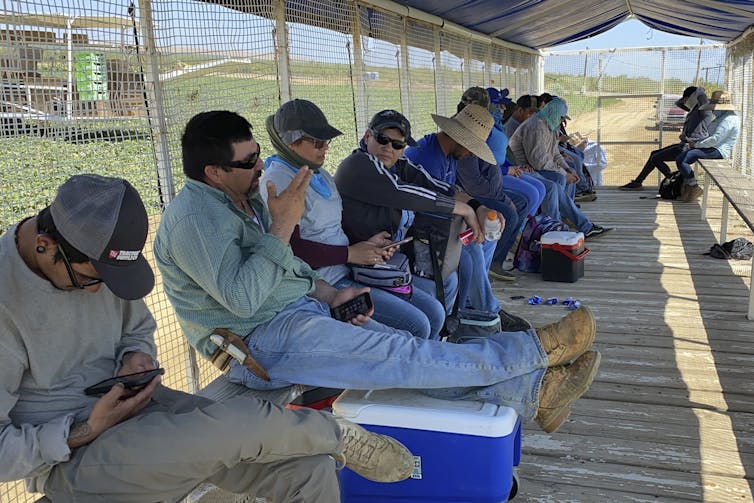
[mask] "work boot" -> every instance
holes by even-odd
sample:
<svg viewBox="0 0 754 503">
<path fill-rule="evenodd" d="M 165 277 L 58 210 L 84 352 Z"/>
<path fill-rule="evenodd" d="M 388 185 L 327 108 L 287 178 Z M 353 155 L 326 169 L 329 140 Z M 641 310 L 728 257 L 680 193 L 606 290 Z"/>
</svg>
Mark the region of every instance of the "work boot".
<svg viewBox="0 0 754 503">
<path fill-rule="evenodd" d="M 704 192 L 702 188 L 697 185 L 689 185 L 686 193 L 684 201 L 689 202 L 693 202 L 697 200 Z"/>
<path fill-rule="evenodd" d="M 530 322 L 524 318 L 505 311 L 502 308 L 498 313 L 501 323 L 501 332 L 516 332 L 525 331 L 533 328 Z"/>
<path fill-rule="evenodd" d="M 516 281 L 516 276 L 509 272 L 503 269 L 503 265 L 496 262 L 492 262 L 488 271 L 488 276 L 490 279 L 506 281 Z"/>
<path fill-rule="evenodd" d="M 592 311 L 587 306 L 581 306 L 556 322 L 539 328 L 536 331 L 542 345 L 548 357 L 548 366 L 552 367 L 565 364 L 579 356 L 591 347 L 594 341 L 596 332 L 596 321 Z"/>
<path fill-rule="evenodd" d="M 411 452 L 402 444 L 391 437 L 371 432 L 356 424 L 341 417 L 335 416 L 336 421 L 340 427 L 342 452 L 333 456 L 337 460 L 366 479 L 378 482 L 397 482 L 408 478 L 412 474 L 414 465 L 414 458 Z"/>
<path fill-rule="evenodd" d="M 689 185 L 684 183 L 681 187 L 681 192 L 677 199 L 682 200 L 680 201 L 687 202 L 688 200 L 688 196 L 690 187 Z"/>
<path fill-rule="evenodd" d="M 541 428 L 547 433 L 551 433 L 558 429 L 565 421 L 570 413 L 571 405 L 586 392 L 593 380 L 598 370 L 601 358 L 600 352 L 595 351 L 588 351 L 583 354 L 571 364 L 549 368 L 544 376 L 539 395 L 539 406 L 534 419 Z"/>
</svg>

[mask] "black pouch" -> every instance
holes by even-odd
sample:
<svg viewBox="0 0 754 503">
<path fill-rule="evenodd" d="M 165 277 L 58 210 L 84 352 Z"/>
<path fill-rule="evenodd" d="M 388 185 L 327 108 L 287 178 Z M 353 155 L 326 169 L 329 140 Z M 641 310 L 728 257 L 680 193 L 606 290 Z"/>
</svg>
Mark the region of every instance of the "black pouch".
<svg viewBox="0 0 754 503">
<path fill-rule="evenodd" d="M 486 337 L 493 334 L 501 332 L 501 322 L 500 317 L 497 313 L 472 309 L 460 309 L 455 313 L 449 315 L 446 324 L 446 328 L 448 335 L 447 342 L 460 343 L 472 339 Z"/>
<path fill-rule="evenodd" d="M 352 264 L 351 269 L 352 279 L 357 282 L 367 286 L 387 289 L 406 286 L 411 284 L 412 280 L 412 276 L 407 256 L 399 252 L 395 252 L 387 263 L 374 265 L 362 265 Z"/>
</svg>

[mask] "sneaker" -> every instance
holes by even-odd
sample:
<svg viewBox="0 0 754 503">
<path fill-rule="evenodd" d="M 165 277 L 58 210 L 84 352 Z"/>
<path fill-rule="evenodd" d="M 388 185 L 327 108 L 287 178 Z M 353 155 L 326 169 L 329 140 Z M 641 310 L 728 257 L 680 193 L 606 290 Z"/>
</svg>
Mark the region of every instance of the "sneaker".
<svg viewBox="0 0 754 503">
<path fill-rule="evenodd" d="M 378 482 L 395 482 L 404 480 L 411 476 L 414 466 L 414 458 L 411 452 L 402 444 L 391 437 L 371 432 L 358 425 L 339 416 L 334 417 L 340 428 L 342 452 L 334 455 L 337 460 L 366 479 Z"/>
<path fill-rule="evenodd" d="M 512 314 L 501 309 L 498 313 L 501 323 L 501 332 L 516 332 L 525 331 L 533 328 L 530 322 L 524 318 Z"/>
<path fill-rule="evenodd" d="M 545 374 L 541 385 L 538 410 L 534 418 L 538 425 L 547 433 L 551 433 L 557 430 L 565 421 L 570 413 L 572 404 L 586 392 L 597 373 L 601 358 L 600 352 L 595 351 L 588 351 L 582 355 L 570 365 L 565 365 L 549 368 Z"/>
<path fill-rule="evenodd" d="M 597 194 L 593 192 L 583 192 L 585 193 L 580 193 L 575 196 L 574 201 L 578 203 L 583 202 L 592 202 L 596 200 L 597 198 Z"/>
<path fill-rule="evenodd" d="M 619 186 L 619 190 L 630 191 L 639 190 L 643 190 L 642 182 L 632 181 L 620 187 Z"/>
<path fill-rule="evenodd" d="M 500 263 L 492 262 L 489 269 L 488 273 L 488 277 L 493 280 L 512 281 L 516 281 L 516 276 L 509 272 L 504 270 L 503 266 Z"/>
<path fill-rule="evenodd" d="M 540 342 L 548 357 L 548 366 L 552 367 L 565 364 L 578 357 L 590 348 L 595 340 L 596 330 L 596 320 L 592 311 L 587 306 L 583 305 L 558 321 L 536 329 Z"/>
<path fill-rule="evenodd" d="M 688 187 L 683 195 L 683 201 L 688 202 L 693 202 L 700 198 L 704 191 L 699 185 L 688 185 Z"/>
<path fill-rule="evenodd" d="M 593 224 L 591 229 L 585 233 L 585 239 L 594 239 L 614 230 L 614 228 L 609 228 L 600 226 L 596 224 Z"/>
</svg>

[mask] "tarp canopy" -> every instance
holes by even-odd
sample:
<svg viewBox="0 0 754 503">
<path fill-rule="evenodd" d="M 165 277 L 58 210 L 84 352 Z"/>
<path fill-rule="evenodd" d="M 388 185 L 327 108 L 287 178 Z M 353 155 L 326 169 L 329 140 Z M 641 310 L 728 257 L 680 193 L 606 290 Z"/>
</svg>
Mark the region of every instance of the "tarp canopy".
<svg viewBox="0 0 754 503">
<path fill-rule="evenodd" d="M 465 27 L 506 41 L 532 48 L 551 47 L 596 35 L 612 28 L 632 15 L 650 27 L 669 33 L 729 42 L 754 24 L 754 0 L 715 1 L 711 0 L 452 0 L 395 0 L 400 4 L 427 12 Z"/>
</svg>

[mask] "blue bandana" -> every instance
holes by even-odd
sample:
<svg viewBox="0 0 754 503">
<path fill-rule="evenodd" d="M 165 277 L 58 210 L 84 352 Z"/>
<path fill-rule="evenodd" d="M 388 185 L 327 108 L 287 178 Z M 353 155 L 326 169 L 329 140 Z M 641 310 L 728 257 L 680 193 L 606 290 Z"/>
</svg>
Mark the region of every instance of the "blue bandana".
<svg viewBox="0 0 754 503">
<path fill-rule="evenodd" d="M 311 175 L 310 186 L 313 190 L 326 199 L 330 199 L 332 193 L 330 188 L 323 176 L 320 172 L 317 172 Z M 295 173 L 300 169 L 296 167 L 276 154 L 267 158 L 264 163 L 264 167 L 266 170 L 270 163 L 274 161 L 282 163 Z"/>
</svg>

